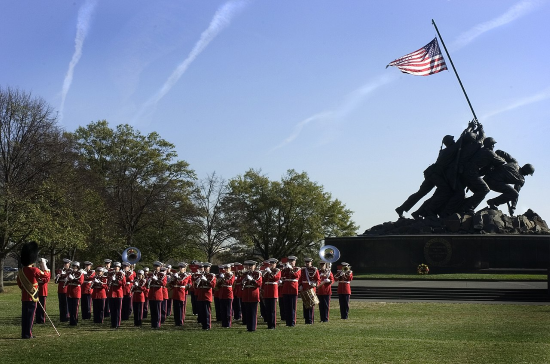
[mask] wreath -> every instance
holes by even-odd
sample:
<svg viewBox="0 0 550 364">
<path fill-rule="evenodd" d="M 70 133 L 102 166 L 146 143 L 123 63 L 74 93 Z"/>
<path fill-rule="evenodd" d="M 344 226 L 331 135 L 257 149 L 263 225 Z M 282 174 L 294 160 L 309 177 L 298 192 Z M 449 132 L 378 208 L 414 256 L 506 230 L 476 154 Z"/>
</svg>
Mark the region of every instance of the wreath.
<svg viewBox="0 0 550 364">
<path fill-rule="evenodd" d="M 419 274 L 424 275 L 429 273 L 429 267 L 425 264 L 420 264 L 417 268 L 418 275 Z"/>
</svg>

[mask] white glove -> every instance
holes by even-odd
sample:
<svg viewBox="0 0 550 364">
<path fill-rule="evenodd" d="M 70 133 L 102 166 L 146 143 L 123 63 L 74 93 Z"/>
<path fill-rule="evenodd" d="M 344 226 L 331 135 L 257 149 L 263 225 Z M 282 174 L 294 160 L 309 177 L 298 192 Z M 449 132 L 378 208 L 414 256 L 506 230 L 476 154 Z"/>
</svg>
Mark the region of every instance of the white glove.
<svg viewBox="0 0 550 364">
<path fill-rule="evenodd" d="M 40 260 L 41 267 L 42 265 L 42 270 L 47 271 L 49 270 L 47 266 L 47 264 L 46 259 L 42 258 Z"/>
<path fill-rule="evenodd" d="M 280 280 L 279 279 L 278 284 L 282 284 L 283 282 L 284 281 Z"/>
<path fill-rule="evenodd" d="M 265 270 L 266 273 L 271 273 L 271 270 L 268 266 Z"/>
<path fill-rule="evenodd" d="M 135 284 L 133 285 L 138 286 L 139 285 L 137 281 L 133 283 Z"/>
<path fill-rule="evenodd" d="M 326 283 L 330 283 L 330 279 L 326 279 L 322 282 Z"/>
<path fill-rule="evenodd" d="M 221 273 L 219 276 L 220 279 L 224 279 L 225 277 L 224 273 Z"/>
<path fill-rule="evenodd" d="M 203 281 L 207 281 L 207 278 L 204 276 L 202 276 L 201 279 Z"/>
<path fill-rule="evenodd" d="M 285 266 L 285 268 L 287 268 L 291 269 L 293 267 L 290 265 L 291 264 L 287 262 Z"/>
<path fill-rule="evenodd" d="M 173 274 L 173 278 L 177 280 L 178 278 L 179 280 L 179 275 L 180 274 L 177 273 Z"/>
<path fill-rule="evenodd" d="M 98 279 L 96 277 L 94 280 L 94 283 L 98 284 L 102 282 Z"/>
<path fill-rule="evenodd" d="M 114 274 L 112 277 L 112 281 L 115 281 L 116 280 L 116 276 Z"/>
<path fill-rule="evenodd" d="M 154 281 L 157 281 L 158 280 L 157 276 L 152 276 L 152 278 L 150 278 Z"/>
<path fill-rule="evenodd" d="M 74 275 L 73 274 L 69 274 L 68 279 L 69 280 L 73 280 L 74 279 Z"/>
<path fill-rule="evenodd" d="M 248 275 L 246 277 L 247 280 L 253 280 L 252 276 Z"/>
</svg>

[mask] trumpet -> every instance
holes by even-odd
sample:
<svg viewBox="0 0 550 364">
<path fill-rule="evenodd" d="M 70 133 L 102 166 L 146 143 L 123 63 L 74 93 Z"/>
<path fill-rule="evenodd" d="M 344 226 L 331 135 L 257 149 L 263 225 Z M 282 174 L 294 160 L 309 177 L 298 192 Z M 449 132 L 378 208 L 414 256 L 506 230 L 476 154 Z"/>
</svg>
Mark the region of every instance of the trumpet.
<svg viewBox="0 0 550 364">
<path fill-rule="evenodd" d="M 349 275 L 351 272 L 351 266 L 344 266 L 340 271 L 339 269 L 337 273 L 334 277 L 335 281 L 343 276 L 349 276 Z"/>
</svg>

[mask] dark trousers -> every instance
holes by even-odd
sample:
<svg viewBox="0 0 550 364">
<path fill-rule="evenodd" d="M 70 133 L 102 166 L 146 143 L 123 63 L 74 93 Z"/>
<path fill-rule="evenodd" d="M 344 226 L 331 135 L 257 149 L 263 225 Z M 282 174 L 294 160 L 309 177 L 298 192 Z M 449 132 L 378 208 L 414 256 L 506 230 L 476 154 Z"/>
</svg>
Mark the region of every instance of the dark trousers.
<svg viewBox="0 0 550 364">
<path fill-rule="evenodd" d="M 78 314 L 79 310 L 80 298 L 67 298 L 69 315 L 69 324 L 72 326 L 76 326 L 78 323 Z"/>
<path fill-rule="evenodd" d="M 202 325 L 202 329 L 205 330 L 209 330 L 211 326 L 211 302 L 207 301 L 197 301 L 198 309 L 199 323 L 203 324 Z"/>
<path fill-rule="evenodd" d="M 164 299 L 161 303 L 161 323 L 164 323 L 166 319 L 167 315 L 167 299 Z"/>
<path fill-rule="evenodd" d="M 487 203 L 492 204 L 496 206 L 503 204 L 510 201 L 514 205 L 517 200 L 519 195 L 518 191 L 514 189 L 511 185 L 504 183 L 505 182 L 496 181 L 486 176 L 484 179 L 487 184 L 491 190 L 502 193 L 500 195 L 487 201 Z"/>
<path fill-rule="evenodd" d="M 151 317 L 151 327 L 154 328 L 159 328 L 161 325 L 161 310 L 162 302 L 164 301 L 158 300 L 149 300 L 149 305 Z"/>
<path fill-rule="evenodd" d="M 280 313 L 281 321 L 286 321 L 286 316 L 285 303 L 284 296 L 280 296 L 282 297 L 279 297 L 279 309 Z"/>
<path fill-rule="evenodd" d="M 145 301 L 143 307 L 143 318 L 147 318 L 148 314 L 148 310 L 149 302 L 148 298 L 145 298 Z"/>
<path fill-rule="evenodd" d="M 473 193 L 473 195 L 465 199 L 461 207 L 461 211 L 465 212 L 477 209 L 477 207 L 483 200 L 490 190 L 486 183 L 477 171 L 475 172 L 464 172 L 462 180 L 463 184 L 470 189 Z"/>
<path fill-rule="evenodd" d="M 130 317 L 132 312 L 132 296 L 130 295 L 125 295 L 122 300 L 121 316 L 121 320 L 129 320 Z"/>
<path fill-rule="evenodd" d="M 263 299 L 264 305 L 264 315 L 265 313 L 264 319 L 267 324 L 268 329 L 274 329 L 276 326 L 277 313 L 276 312 L 277 302 L 277 298 L 265 298 Z"/>
<path fill-rule="evenodd" d="M 341 319 L 348 319 L 349 311 L 349 307 L 350 295 L 348 294 L 339 294 L 339 301 L 340 307 Z"/>
<path fill-rule="evenodd" d="M 297 295 L 293 294 L 287 294 L 283 295 L 285 310 L 286 326 L 295 326 L 296 322 L 296 313 L 297 299 Z"/>
<path fill-rule="evenodd" d="M 104 317 L 104 313 L 105 303 L 106 299 L 94 299 L 92 300 L 93 308 L 93 322 L 96 323 L 103 323 Z"/>
<path fill-rule="evenodd" d="M 192 290 L 190 293 L 191 298 L 192 312 L 193 315 L 198 315 L 198 308 L 197 303 L 196 296 Z"/>
<path fill-rule="evenodd" d="M 173 302 L 174 320 L 175 326 L 183 326 L 185 317 L 185 311 L 184 309 L 185 301 L 177 300 L 174 299 Z"/>
<path fill-rule="evenodd" d="M 91 294 L 82 294 L 81 302 L 82 308 L 82 319 L 85 320 L 91 319 L 92 301 Z"/>
<path fill-rule="evenodd" d="M 167 317 L 171 315 L 172 313 L 172 308 L 173 300 L 169 298 L 167 301 L 166 310 L 166 315 Z"/>
<path fill-rule="evenodd" d="M 21 323 L 22 331 L 22 338 L 27 339 L 32 338 L 32 329 L 35 315 L 36 307 L 37 303 L 30 301 L 22 301 L 22 319 Z"/>
<path fill-rule="evenodd" d="M 37 304 L 35 318 L 35 322 L 38 324 L 44 324 L 45 322 L 45 314 L 44 310 L 46 309 L 46 296 L 39 296 L 39 300 L 41 304 L 42 305 Z"/>
<path fill-rule="evenodd" d="M 134 302 L 132 303 L 133 307 L 134 321 L 134 326 L 140 326 L 142 325 L 143 315 L 143 310 L 144 302 Z"/>
<path fill-rule="evenodd" d="M 220 310 L 220 314 L 222 323 L 222 327 L 231 327 L 232 319 L 232 299 L 219 299 Z"/>
<path fill-rule="evenodd" d="M 59 310 L 60 314 L 60 320 L 61 322 L 65 322 L 69 321 L 68 304 L 67 299 L 67 295 L 64 293 L 58 293 Z"/>
<path fill-rule="evenodd" d="M 109 299 L 109 303 L 111 316 L 111 328 L 116 328 L 120 327 L 121 319 L 122 302 L 122 298 L 116 298 L 112 297 L 110 298 Z"/>
<path fill-rule="evenodd" d="M 105 301 L 104 313 L 104 317 L 110 317 L 110 302 L 109 304 L 110 299 L 108 296 Z"/>
<path fill-rule="evenodd" d="M 220 303 L 220 299 L 218 297 L 214 297 L 215 316 L 216 321 L 221 321 Z"/>
<path fill-rule="evenodd" d="M 232 304 L 233 314 L 234 321 L 235 320 L 240 320 L 242 315 L 241 305 L 241 301 L 239 297 L 234 297 Z"/>
<path fill-rule="evenodd" d="M 330 299 L 330 295 L 318 295 L 319 301 L 320 322 L 328 322 L 329 318 Z"/>
<path fill-rule="evenodd" d="M 242 303 L 243 307 L 243 320 L 245 315 L 246 317 L 246 321 L 247 331 L 255 331 L 257 326 L 257 316 L 258 302 L 244 302 Z"/>
<path fill-rule="evenodd" d="M 314 322 L 314 306 L 310 308 L 305 308 L 307 307 L 303 306 L 303 314 L 305 322 L 305 324 L 313 324 Z"/>
<path fill-rule="evenodd" d="M 263 319 L 265 323 L 266 322 L 266 318 L 265 305 L 263 299 L 261 299 L 259 303 L 260 311 L 260 315 Z"/>
</svg>

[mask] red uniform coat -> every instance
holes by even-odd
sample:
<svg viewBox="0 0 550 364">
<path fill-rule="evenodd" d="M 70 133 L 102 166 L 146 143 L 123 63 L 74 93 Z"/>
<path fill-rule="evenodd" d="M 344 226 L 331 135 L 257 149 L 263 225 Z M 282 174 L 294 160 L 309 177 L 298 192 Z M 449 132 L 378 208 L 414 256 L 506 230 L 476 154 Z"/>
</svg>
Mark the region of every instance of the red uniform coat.
<svg viewBox="0 0 550 364">
<path fill-rule="evenodd" d="M 38 280 L 44 276 L 44 273 L 39 269 L 35 267 L 23 267 L 22 269 L 23 273 L 28 280 L 34 288 L 38 288 Z M 21 301 L 31 301 L 33 300 L 31 296 L 23 286 L 23 283 L 20 281 L 18 273 L 17 279 L 17 283 L 19 287 L 22 291 L 22 296 Z"/>
<path fill-rule="evenodd" d="M 50 281 L 51 275 L 50 271 L 48 270 L 49 271 L 44 271 L 42 277 L 38 279 L 38 296 L 48 297 L 48 282 Z"/>
<path fill-rule="evenodd" d="M 65 280 L 71 270 L 67 268 L 62 268 L 58 270 L 56 270 L 56 274 L 55 283 L 58 284 L 58 288 L 57 292 L 66 294 L 67 293 L 67 289 L 65 285 Z"/>
<path fill-rule="evenodd" d="M 341 274 L 343 272 L 339 271 L 338 270 L 337 275 L 338 286 L 337 293 L 340 294 L 351 294 L 351 289 L 350 284 L 353 278 L 352 270 L 345 273 Z"/>
<path fill-rule="evenodd" d="M 235 276 L 235 278 L 233 286 L 233 293 L 235 299 L 235 297 L 239 298 L 242 298 L 242 280 L 243 278 L 241 273 L 239 273 L 239 274 Z"/>
<path fill-rule="evenodd" d="M 172 299 L 174 300 L 185 301 L 186 295 L 187 285 L 189 285 L 191 281 L 191 275 L 187 273 L 178 273 L 178 278 L 172 280 L 171 288 L 172 290 Z"/>
<path fill-rule="evenodd" d="M 125 284 L 123 290 L 123 295 L 125 296 L 129 296 L 130 294 L 133 282 L 136 276 L 136 275 L 135 271 L 128 271 L 130 272 L 125 272 Z"/>
<path fill-rule="evenodd" d="M 287 294 L 296 295 L 298 294 L 298 288 L 299 282 L 301 278 L 301 268 L 295 267 L 291 269 L 286 268 L 282 270 L 283 290 L 283 294 Z"/>
<path fill-rule="evenodd" d="M 165 287 L 167 282 L 167 280 L 166 275 L 162 275 L 162 278 L 155 280 L 151 280 L 150 283 L 149 287 L 148 298 L 149 300 L 162 301 L 164 298 L 163 291 L 163 287 Z"/>
<path fill-rule="evenodd" d="M 92 299 L 106 299 L 107 297 L 108 286 L 107 282 L 107 278 L 106 276 L 103 276 L 99 277 L 95 277 L 101 282 L 99 283 L 92 282 Z"/>
<path fill-rule="evenodd" d="M 213 297 L 212 294 L 212 290 L 216 283 L 216 279 L 215 275 L 211 273 L 207 273 L 206 275 L 207 281 L 199 280 L 198 285 L 195 285 L 195 294 L 197 298 L 197 301 L 205 301 L 212 302 Z"/>
<path fill-rule="evenodd" d="M 138 280 L 140 279 L 135 279 L 131 289 L 132 295 L 132 302 L 145 302 L 145 298 L 148 294 L 147 284 L 147 280 L 146 279 Z"/>
<path fill-rule="evenodd" d="M 109 287 L 108 296 L 111 298 L 123 298 L 123 294 L 124 288 L 126 281 L 125 275 L 123 272 L 119 271 L 108 276 L 108 284 L 110 288 Z M 115 280 L 112 279 L 113 275 L 115 278 Z"/>
<path fill-rule="evenodd" d="M 320 280 L 319 284 L 317 288 L 317 295 L 332 295 L 332 284 L 334 281 L 334 277 L 331 271 L 325 272 L 324 270 L 320 270 Z M 325 281 L 328 280 L 329 282 Z"/>
<path fill-rule="evenodd" d="M 298 285 L 302 286 L 303 291 L 313 288 L 315 292 L 317 286 L 320 279 L 319 272 L 317 268 L 316 267 L 312 267 L 308 268 L 304 266 L 301 270 L 301 279 Z"/>
<path fill-rule="evenodd" d="M 84 281 L 85 275 L 85 273 L 80 273 L 78 270 L 77 272 L 73 272 L 72 275 L 76 277 L 68 280 L 67 285 L 67 297 L 70 298 L 81 298 L 81 286 Z"/>
<path fill-rule="evenodd" d="M 235 281 L 235 275 L 232 273 L 225 273 L 223 278 L 218 282 L 219 284 L 219 298 L 222 299 L 232 299 L 234 298 L 233 289 L 233 285 Z"/>
<path fill-rule="evenodd" d="M 264 273 L 263 280 L 262 294 L 263 298 L 279 298 L 279 287 L 278 283 L 281 278 L 281 270 L 275 268 L 269 273 Z"/>
<path fill-rule="evenodd" d="M 90 270 L 86 273 L 82 287 L 82 294 L 91 294 L 92 292 L 91 286 L 92 286 L 93 281 L 95 278 L 95 272 L 94 270 Z"/>
<path fill-rule="evenodd" d="M 260 289 L 262 285 L 262 277 L 260 272 L 261 271 L 257 270 L 249 274 L 252 276 L 253 280 L 250 280 L 246 278 L 247 273 L 245 273 L 245 276 L 242 281 L 242 302 L 260 302 Z"/>
</svg>

